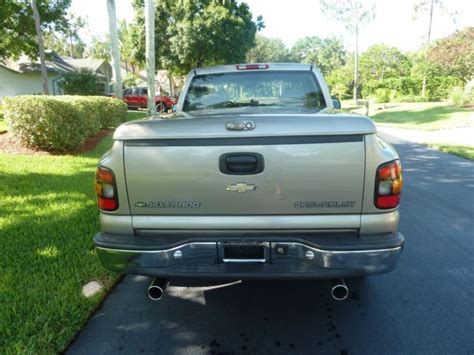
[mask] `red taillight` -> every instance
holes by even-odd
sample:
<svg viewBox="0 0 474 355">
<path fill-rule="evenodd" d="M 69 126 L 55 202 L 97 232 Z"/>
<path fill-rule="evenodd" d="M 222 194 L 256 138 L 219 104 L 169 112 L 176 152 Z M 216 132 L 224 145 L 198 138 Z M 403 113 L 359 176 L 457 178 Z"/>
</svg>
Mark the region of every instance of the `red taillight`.
<svg viewBox="0 0 474 355">
<path fill-rule="evenodd" d="M 236 69 L 239 70 L 251 70 L 264 69 L 268 69 L 270 65 L 266 64 L 242 64 L 240 65 L 236 65 Z"/>
<path fill-rule="evenodd" d="M 375 206 L 380 209 L 389 209 L 397 207 L 400 202 L 400 195 L 403 185 L 403 181 L 401 165 L 400 161 L 398 159 L 382 165 L 378 167 L 377 171 L 375 189 Z"/>
<path fill-rule="evenodd" d="M 95 189 L 98 201 L 98 205 L 100 209 L 108 211 L 115 211 L 118 207 L 118 199 L 114 175 L 111 169 L 99 166 L 96 171 Z"/>
</svg>

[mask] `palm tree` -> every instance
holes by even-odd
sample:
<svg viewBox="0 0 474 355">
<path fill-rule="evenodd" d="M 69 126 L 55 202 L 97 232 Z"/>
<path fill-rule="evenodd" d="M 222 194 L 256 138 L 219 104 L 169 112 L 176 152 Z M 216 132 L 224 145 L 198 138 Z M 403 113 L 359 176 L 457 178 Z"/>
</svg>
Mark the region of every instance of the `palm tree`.
<svg viewBox="0 0 474 355">
<path fill-rule="evenodd" d="M 36 0 L 30 0 L 30 4 L 32 9 L 34 18 L 36 31 L 39 50 L 40 60 L 40 64 L 42 80 L 43 92 L 44 95 L 49 95 L 48 79 L 47 74 L 47 70 L 45 60 L 45 54 L 44 45 L 41 27 L 41 22 L 39 13 L 36 4 Z"/>
<path fill-rule="evenodd" d="M 120 57 L 118 36 L 115 4 L 115 0 L 107 0 L 107 4 L 109 23 L 109 29 L 111 41 L 111 53 L 112 63 L 113 75 L 115 79 L 114 86 L 114 93 L 116 98 L 122 99 L 123 95 L 122 90 L 122 83 L 120 61 Z"/>
<path fill-rule="evenodd" d="M 147 107 L 150 114 L 153 115 L 156 113 L 155 100 L 155 32 L 154 28 L 155 8 L 155 0 L 145 0 L 145 16 L 146 38 L 146 59 L 148 96 L 147 103 Z"/>
</svg>

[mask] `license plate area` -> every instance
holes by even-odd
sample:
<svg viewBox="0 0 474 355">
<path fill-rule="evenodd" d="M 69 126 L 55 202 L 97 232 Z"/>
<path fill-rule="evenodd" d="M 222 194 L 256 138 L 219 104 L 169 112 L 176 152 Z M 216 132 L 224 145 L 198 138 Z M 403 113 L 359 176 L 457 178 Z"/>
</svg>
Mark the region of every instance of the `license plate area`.
<svg viewBox="0 0 474 355">
<path fill-rule="evenodd" d="M 262 243 L 258 242 L 249 243 L 241 242 L 237 243 L 229 242 L 219 243 L 219 255 L 222 262 L 227 263 L 264 263 L 268 261 L 269 257 L 269 243 L 265 242 Z"/>
</svg>

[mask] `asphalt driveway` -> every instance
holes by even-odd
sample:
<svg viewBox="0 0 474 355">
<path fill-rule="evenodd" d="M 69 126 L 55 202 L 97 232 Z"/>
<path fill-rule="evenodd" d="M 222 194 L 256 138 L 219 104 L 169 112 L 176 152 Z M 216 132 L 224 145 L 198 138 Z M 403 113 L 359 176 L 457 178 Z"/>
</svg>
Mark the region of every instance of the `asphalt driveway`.
<svg viewBox="0 0 474 355">
<path fill-rule="evenodd" d="M 406 245 L 396 270 L 388 274 L 369 277 L 365 280 L 348 280 L 352 296 L 345 302 L 336 302 L 330 298 L 327 281 L 303 282 L 247 282 L 207 288 L 170 287 L 166 296 L 159 302 L 148 301 L 145 291 L 150 281 L 144 277 L 128 276 L 117 286 L 69 349 L 69 354 L 126 354 L 149 353 L 174 354 L 237 354 L 241 353 L 268 354 L 303 353 L 370 354 L 391 353 L 474 354 L 474 162 L 446 154 L 414 144 L 399 144 L 397 148 L 403 160 L 406 183 L 401 210 L 402 215 L 400 230 L 406 237 Z"/>
</svg>

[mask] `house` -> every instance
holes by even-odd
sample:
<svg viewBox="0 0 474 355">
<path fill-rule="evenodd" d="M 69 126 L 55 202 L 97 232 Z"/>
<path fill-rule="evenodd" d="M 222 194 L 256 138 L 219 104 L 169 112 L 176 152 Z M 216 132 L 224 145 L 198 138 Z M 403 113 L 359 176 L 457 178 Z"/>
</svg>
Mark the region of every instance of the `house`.
<svg viewBox="0 0 474 355">
<path fill-rule="evenodd" d="M 0 97 L 33 94 L 41 94 L 43 91 L 40 64 L 38 60 L 33 60 L 26 56 L 22 56 L 19 60 L 15 61 L 8 59 L 0 59 Z M 51 95 L 58 95 L 62 94 L 61 84 L 64 74 L 74 71 L 81 67 L 87 67 L 94 71 L 100 82 L 104 84 L 104 93 L 110 93 L 110 83 L 112 75 L 112 69 L 110 64 L 106 60 L 92 59 L 80 59 L 64 58 L 53 51 L 46 51 L 46 66 L 47 70 L 49 91 Z"/>
<path fill-rule="evenodd" d="M 110 84 L 113 78 L 113 74 L 111 64 L 107 60 L 94 58 L 82 58 L 76 59 L 67 57 L 63 57 L 64 61 L 68 63 L 72 67 L 76 69 L 83 68 L 87 68 L 93 71 L 97 76 L 100 83 L 104 85 L 104 93 L 111 93 L 111 86 Z"/>
</svg>

